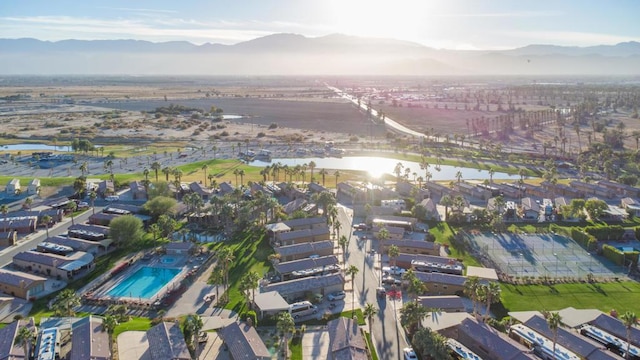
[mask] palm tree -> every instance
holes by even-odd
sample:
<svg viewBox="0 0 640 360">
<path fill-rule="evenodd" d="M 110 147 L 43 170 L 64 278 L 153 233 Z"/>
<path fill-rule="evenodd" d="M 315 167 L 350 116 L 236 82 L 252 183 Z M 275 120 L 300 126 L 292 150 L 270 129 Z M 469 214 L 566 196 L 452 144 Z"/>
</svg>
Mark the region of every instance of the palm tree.
<svg viewBox="0 0 640 360">
<path fill-rule="evenodd" d="M 335 181 L 336 187 L 337 189 L 338 179 L 341 175 L 340 171 L 338 170 L 337 169 L 334 173 L 334 175 L 336 180 Z"/>
<path fill-rule="evenodd" d="M 203 326 L 203 322 L 201 317 L 196 314 L 188 315 L 185 321 L 185 329 L 187 329 L 192 338 L 191 341 L 194 351 L 195 359 L 197 360 L 199 355 L 198 352 L 199 348 L 199 344 L 198 340 L 199 334 Z"/>
<path fill-rule="evenodd" d="M 225 278 L 225 272 L 223 267 L 219 265 L 216 265 L 213 270 L 211 274 L 210 279 L 215 284 L 216 288 L 216 299 L 219 299 L 219 284 L 224 282 Z"/>
<path fill-rule="evenodd" d="M 33 328 L 25 326 L 21 326 L 18 330 L 15 340 L 16 345 L 20 346 L 21 345 L 23 346 L 23 350 L 25 355 L 25 359 L 31 359 L 31 352 L 33 345 L 36 340 L 37 335 Z"/>
<path fill-rule="evenodd" d="M 148 180 L 148 177 L 150 172 L 148 168 L 144 168 L 143 173 L 143 174 L 145 178 L 145 180 Z"/>
<path fill-rule="evenodd" d="M 460 183 L 463 176 L 462 177 L 462 173 L 459 169 L 459 172 L 458 170 L 455 176 L 457 180 L 457 183 Z"/>
<path fill-rule="evenodd" d="M 401 179 L 401 176 L 402 170 L 404 166 L 401 162 L 398 162 L 395 166 L 393 171 L 397 178 L 397 182 L 399 183 Z"/>
<path fill-rule="evenodd" d="M 6 220 L 8 212 L 9 212 L 9 208 L 6 204 L 2 204 L 1 206 L 0 204 L 0 211 L 3 215 L 4 219 L 3 224 L 3 228 L 4 226 L 3 232 L 6 232 L 8 221 Z"/>
<path fill-rule="evenodd" d="M 390 245 L 387 251 L 392 267 L 396 265 L 395 259 L 399 256 L 400 252 L 399 248 L 395 245 Z"/>
<path fill-rule="evenodd" d="M 95 201 L 98 195 L 97 194 L 95 191 L 91 191 L 88 195 L 92 209 L 92 213 L 95 214 L 95 205 L 94 207 Z"/>
<path fill-rule="evenodd" d="M 282 334 L 283 343 L 281 347 L 284 352 L 284 359 L 286 360 L 288 357 L 288 338 L 289 334 L 293 332 L 295 328 L 295 323 L 293 318 L 289 312 L 282 312 L 277 315 L 276 326 L 278 332 Z"/>
<path fill-rule="evenodd" d="M 49 225 L 52 220 L 52 217 L 48 215 L 44 215 L 41 219 L 41 222 L 45 225 L 46 229 L 46 235 L 48 239 L 49 237 Z"/>
<path fill-rule="evenodd" d="M 161 170 L 165 176 L 165 181 L 169 182 L 169 176 L 173 171 L 171 167 L 165 167 Z"/>
<path fill-rule="evenodd" d="M 113 347 L 113 336 L 115 329 L 115 328 L 118 324 L 118 322 L 115 316 L 110 314 L 108 314 L 103 318 L 102 327 L 102 331 L 106 331 L 108 335 L 109 350 L 111 354 L 112 353 Z"/>
<path fill-rule="evenodd" d="M 496 282 L 490 282 L 487 284 L 482 286 L 484 293 L 484 298 L 486 303 L 485 318 L 486 319 L 490 318 L 489 317 L 490 308 L 491 304 L 498 303 L 500 302 L 501 290 L 500 285 Z"/>
<path fill-rule="evenodd" d="M 355 275 L 359 273 L 359 269 L 358 267 L 354 265 L 350 265 L 346 272 L 347 275 L 351 276 L 352 294 L 352 309 L 354 316 L 355 314 L 355 291 L 356 293 L 355 284 Z"/>
<path fill-rule="evenodd" d="M 158 182 L 158 172 L 159 172 L 161 168 L 161 164 L 159 162 L 155 161 L 150 165 L 150 166 L 153 171 L 154 171 L 155 175 L 156 182 Z"/>
<path fill-rule="evenodd" d="M 207 174 L 208 166 L 209 165 L 205 164 L 200 168 L 203 170 L 204 176 L 204 182 L 205 188 L 207 185 Z"/>
<path fill-rule="evenodd" d="M 442 196 L 440 200 L 440 205 L 444 206 L 445 208 L 445 222 L 449 220 L 448 219 L 449 207 L 453 205 L 453 201 L 449 195 L 447 194 L 446 194 Z"/>
<path fill-rule="evenodd" d="M 238 181 L 239 169 L 234 169 L 233 174 L 234 176 L 235 174 L 235 183 L 237 187 L 238 185 Z"/>
<path fill-rule="evenodd" d="M 217 256 L 218 260 L 222 265 L 224 271 L 225 291 L 228 287 L 229 279 L 229 274 L 230 266 L 235 258 L 232 250 L 228 247 L 222 247 L 218 252 Z"/>
<path fill-rule="evenodd" d="M 313 182 L 313 177 L 314 169 L 315 169 L 317 165 L 314 161 L 310 161 L 308 165 L 307 166 L 310 170 L 310 182 Z"/>
<path fill-rule="evenodd" d="M 84 162 L 80 165 L 79 169 L 81 172 L 83 176 L 84 176 L 88 169 L 88 165 L 86 161 Z"/>
<path fill-rule="evenodd" d="M 426 308 L 418 301 L 414 301 L 406 302 L 400 310 L 400 321 L 402 325 L 407 327 L 410 333 L 414 333 L 416 329 L 420 328 L 422 320 L 428 317 L 430 314 L 427 308 Z"/>
<path fill-rule="evenodd" d="M 626 329 L 626 337 L 627 347 L 625 353 L 625 359 L 629 359 L 629 354 L 631 338 L 631 331 L 634 325 L 638 322 L 638 318 L 635 313 L 630 311 L 627 311 L 619 317 L 621 319 Z"/>
<path fill-rule="evenodd" d="M 472 300 L 473 308 L 473 314 L 475 318 L 477 311 L 477 301 L 478 289 L 480 286 L 479 278 L 475 276 L 471 276 L 467 278 L 464 284 L 464 294 Z"/>
<path fill-rule="evenodd" d="M 369 332 L 370 335 L 372 333 L 372 329 L 371 329 L 374 318 L 378 311 L 372 303 L 366 303 L 363 313 L 368 322 Z"/>
<path fill-rule="evenodd" d="M 239 175 L 241 180 L 241 186 L 244 186 L 244 179 L 245 171 L 242 169 L 241 168 L 238 172 Z"/>
<path fill-rule="evenodd" d="M 29 209 L 30 210 L 31 208 L 32 203 L 33 205 L 33 198 L 29 197 L 27 197 L 26 199 L 25 197 L 24 203 L 25 207 Z"/>
<path fill-rule="evenodd" d="M 259 282 L 261 278 L 259 274 L 255 271 L 250 271 L 249 273 L 245 275 L 245 280 L 252 292 L 252 301 L 255 302 L 255 291 L 258 286 L 259 286 Z M 254 306 L 250 306 L 251 308 Z"/>
<path fill-rule="evenodd" d="M 342 250 L 343 254 L 343 260 L 344 268 L 346 268 L 346 249 L 349 242 L 348 238 L 344 235 L 339 238 L 338 243 Z"/>
<path fill-rule="evenodd" d="M 378 248 L 379 246 L 378 252 L 380 255 L 380 269 L 381 273 L 380 277 L 382 280 L 382 251 L 384 242 L 389 239 L 390 235 L 389 231 L 386 227 L 382 227 L 378 232 L 379 233 L 375 236 L 378 238 Z"/>
<path fill-rule="evenodd" d="M 75 313 L 74 308 L 82 304 L 80 298 L 73 289 L 64 289 L 55 298 L 52 306 L 56 315 L 64 317 L 72 317 Z"/>
<path fill-rule="evenodd" d="M 319 173 L 322 177 L 322 185 L 324 188 L 325 184 L 325 177 L 328 173 L 328 171 L 323 168 L 319 170 Z"/>
<path fill-rule="evenodd" d="M 77 207 L 77 203 L 74 201 L 69 201 L 65 207 L 69 212 L 71 217 L 72 225 L 74 225 L 74 212 L 76 211 Z"/>
<path fill-rule="evenodd" d="M 554 359 L 556 356 L 557 333 L 561 323 L 561 317 L 558 312 L 554 312 L 546 313 L 545 311 L 545 318 L 546 318 L 549 329 L 552 331 L 553 335 L 553 346 L 552 351 L 553 349 Z"/>
<path fill-rule="evenodd" d="M 488 171 L 490 178 L 490 185 L 493 185 L 493 177 L 495 173 L 495 172 L 494 168 L 491 167 Z"/>
</svg>

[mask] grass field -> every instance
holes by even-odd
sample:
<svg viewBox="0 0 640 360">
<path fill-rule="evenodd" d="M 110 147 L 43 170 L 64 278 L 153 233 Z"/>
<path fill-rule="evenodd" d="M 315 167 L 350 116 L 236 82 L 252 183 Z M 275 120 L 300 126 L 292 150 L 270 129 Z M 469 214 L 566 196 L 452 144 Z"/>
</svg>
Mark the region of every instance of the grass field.
<svg viewBox="0 0 640 360">
<path fill-rule="evenodd" d="M 552 311 L 570 307 L 582 309 L 594 308 L 606 312 L 615 309 L 621 313 L 629 310 L 640 314 L 640 303 L 638 299 L 640 295 L 640 284 L 636 282 L 623 281 L 610 283 L 592 284 L 586 283 L 543 285 L 515 285 L 501 284 L 502 292 L 502 304 L 505 308 L 495 312 L 499 318 L 506 316 L 508 311 L 546 310 Z"/>
</svg>

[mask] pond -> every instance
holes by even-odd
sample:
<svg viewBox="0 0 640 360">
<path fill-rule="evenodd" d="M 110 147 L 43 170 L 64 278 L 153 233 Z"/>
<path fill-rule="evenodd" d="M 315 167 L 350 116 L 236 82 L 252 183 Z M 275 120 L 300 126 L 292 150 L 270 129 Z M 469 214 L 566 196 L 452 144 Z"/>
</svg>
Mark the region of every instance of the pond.
<svg viewBox="0 0 640 360">
<path fill-rule="evenodd" d="M 314 176 L 318 179 L 318 171 L 323 168 L 335 170 L 349 170 L 366 171 L 374 177 L 379 177 L 383 174 L 390 174 L 395 176 L 394 171 L 397 163 L 403 164 L 402 175 L 407 167 L 410 169 L 410 173 L 409 178 L 413 180 L 413 173 L 415 172 L 417 176 L 425 177 L 425 170 L 420 169 L 420 164 L 417 162 L 378 157 L 357 157 L 330 158 L 275 158 L 270 162 L 257 160 L 249 163 L 250 166 L 263 167 L 277 163 L 291 167 L 293 166 L 307 164 L 312 161 L 316 163 L 316 167 L 314 171 Z M 456 174 L 460 171 L 463 180 L 468 180 L 473 179 L 480 180 L 489 179 L 489 171 L 471 168 L 460 167 L 445 165 L 441 165 L 438 171 L 435 165 L 430 164 L 429 171 L 432 175 L 431 180 L 449 180 L 456 179 Z M 519 175 L 514 175 L 498 172 L 493 173 L 493 180 L 516 180 L 520 178 Z M 334 172 L 330 171 L 327 177 L 332 177 Z"/>
<path fill-rule="evenodd" d="M 21 144 L 14 144 L 4 145 L 0 146 L 0 150 L 18 151 L 27 150 L 40 150 L 53 151 L 68 152 L 72 151 L 71 146 L 67 145 L 54 146 L 50 145 L 34 143 L 25 143 Z"/>
</svg>

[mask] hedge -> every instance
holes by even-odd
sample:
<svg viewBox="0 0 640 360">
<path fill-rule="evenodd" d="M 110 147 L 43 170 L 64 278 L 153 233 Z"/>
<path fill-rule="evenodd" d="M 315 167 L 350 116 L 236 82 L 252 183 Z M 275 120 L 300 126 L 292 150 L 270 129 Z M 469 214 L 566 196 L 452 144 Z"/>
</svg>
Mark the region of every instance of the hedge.
<svg viewBox="0 0 640 360">
<path fill-rule="evenodd" d="M 608 259 L 612 261 L 616 264 L 620 266 L 624 266 L 630 260 L 633 266 L 637 266 L 638 258 L 640 251 L 623 252 L 616 248 L 610 245 L 604 244 L 602 250 L 603 248 L 603 255 Z"/>
<path fill-rule="evenodd" d="M 584 231 L 593 236 L 599 240 L 619 240 L 623 237 L 625 230 L 621 225 L 607 225 L 603 226 L 588 226 L 584 228 Z"/>
<path fill-rule="evenodd" d="M 577 228 L 571 228 L 570 233 L 571 238 L 584 247 L 587 251 L 591 251 L 597 249 L 597 238 L 592 235 L 582 231 Z"/>
</svg>

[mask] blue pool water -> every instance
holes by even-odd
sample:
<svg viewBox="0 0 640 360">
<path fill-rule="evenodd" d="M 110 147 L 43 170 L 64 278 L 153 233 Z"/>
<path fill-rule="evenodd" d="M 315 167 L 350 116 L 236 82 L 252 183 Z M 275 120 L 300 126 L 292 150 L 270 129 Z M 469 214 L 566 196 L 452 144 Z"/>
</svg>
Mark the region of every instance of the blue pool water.
<svg viewBox="0 0 640 360">
<path fill-rule="evenodd" d="M 180 273 L 181 269 L 150 267 L 146 266 L 139 269 L 107 292 L 107 296 L 120 297 L 127 297 L 149 299 L 155 295 L 161 288 L 167 284 Z"/>
<path fill-rule="evenodd" d="M 620 247 L 615 247 L 622 252 L 627 252 L 640 251 L 640 250 L 637 249 L 633 247 L 627 246 L 618 246 Z"/>
</svg>

